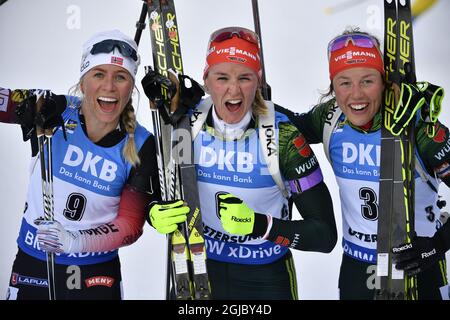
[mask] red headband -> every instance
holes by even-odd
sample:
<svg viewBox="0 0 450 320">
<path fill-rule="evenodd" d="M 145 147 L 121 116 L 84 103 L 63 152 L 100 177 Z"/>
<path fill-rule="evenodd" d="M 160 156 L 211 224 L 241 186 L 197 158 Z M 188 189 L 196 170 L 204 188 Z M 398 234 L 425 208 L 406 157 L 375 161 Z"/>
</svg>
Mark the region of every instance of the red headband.
<svg viewBox="0 0 450 320">
<path fill-rule="evenodd" d="M 245 66 L 253 70 L 257 74 L 260 79 L 261 75 L 261 65 L 258 45 L 238 37 L 239 36 L 234 36 L 230 39 L 219 42 L 212 42 L 208 50 L 204 72 L 203 79 L 206 78 L 209 68 L 214 65 L 225 62 L 237 63 Z"/>
<path fill-rule="evenodd" d="M 376 47 L 370 48 L 366 48 L 354 46 L 352 42 L 350 41 L 347 46 L 344 47 L 331 53 L 329 64 L 329 71 L 331 81 L 336 75 L 336 74 L 344 70 L 352 68 L 361 67 L 372 68 L 378 70 L 382 74 L 384 74 L 384 66 L 380 51 Z"/>
</svg>

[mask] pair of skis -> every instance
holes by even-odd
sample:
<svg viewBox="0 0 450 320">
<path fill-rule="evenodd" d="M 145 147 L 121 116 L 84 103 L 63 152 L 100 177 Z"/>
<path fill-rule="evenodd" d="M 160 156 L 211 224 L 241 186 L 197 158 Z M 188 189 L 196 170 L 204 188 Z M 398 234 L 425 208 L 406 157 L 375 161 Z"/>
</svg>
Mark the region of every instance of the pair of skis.
<svg viewBox="0 0 450 320">
<path fill-rule="evenodd" d="M 162 86 L 162 95 L 166 98 L 155 104 L 152 109 L 152 118 L 154 133 L 156 140 L 156 148 L 162 200 L 167 201 L 178 199 L 184 199 L 190 208 L 186 223 L 180 225 L 178 229 L 167 237 L 168 255 L 166 285 L 166 299 L 174 298 L 178 300 L 201 300 L 210 299 L 210 288 L 206 265 L 206 253 L 200 209 L 200 205 L 192 146 L 191 128 L 189 115 L 185 114 L 173 119 L 169 104 L 171 92 L 169 87 Z M 135 39 L 138 44 L 144 24 L 146 12 L 147 13 L 151 38 L 153 62 L 154 69 L 159 73 L 167 77 L 170 69 L 180 74 L 184 73 L 180 48 L 180 41 L 174 3 L 174 0 L 148 0 L 144 2 L 138 25 Z"/>
<path fill-rule="evenodd" d="M 394 131 L 395 120 L 395 111 L 398 103 L 401 83 L 416 83 L 415 71 L 411 11 L 410 0 L 384 0 L 385 27 L 384 34 L 384 60 L 387 83 L 384 95 L 384 101 L 382 109 L 383 121 L 381 132 L 381 152 L 380 193 L 377 246 L 377 275 L 380 280 L 380 287 L 376 290 L 375 299 L 384 300 L 417 300 L 417 286 L 415 277 L 407 276 L 401 271 L 395 269 L 395 264 L 392 258 L 392 248 L 404 243 L 410 243 L 414 233 L 414 213 L 415 197 L 414 188 L 415 154 L 414 119 L 402 130 Z"/>
</svg>

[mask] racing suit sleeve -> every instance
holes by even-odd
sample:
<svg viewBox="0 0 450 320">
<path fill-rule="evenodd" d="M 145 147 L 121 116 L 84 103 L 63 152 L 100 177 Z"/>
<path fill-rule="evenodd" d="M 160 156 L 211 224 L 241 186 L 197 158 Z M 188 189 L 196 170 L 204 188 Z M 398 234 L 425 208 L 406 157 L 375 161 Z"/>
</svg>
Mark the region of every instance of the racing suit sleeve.
<svg viewBox="0 0 450 320">
<path fill-rule="evenodd" d="M 141 163 L 138 167 L 132 169 L 128 180 L 122 191 L 117 218 L 94 229 L 80 230 L 83 252 L 93 252 L 106 251 L 129 245 L 135 242 L 142 234 L 148 206 L 149 202 L 160 200 L 160 192 L 156 159 L 154 135 L 150 135 L 139 152 Z"/>
<path fill-rule="evenodd" d="M 280 152 L 280 167 L 282 174 L 289 184 L 292 198 L 303 220 L 285 220 L 272 218 L 270 231 L 265 238 L 275 243 L 295 249 L 306 251 L 331 252 L 337 241 L 337 232 L 331 197 L 327 187 L 323 181 L 322 173 L 316 158 L 304 136 L 290 123 L 280 124 L 279 142 Z"/>
</svg>

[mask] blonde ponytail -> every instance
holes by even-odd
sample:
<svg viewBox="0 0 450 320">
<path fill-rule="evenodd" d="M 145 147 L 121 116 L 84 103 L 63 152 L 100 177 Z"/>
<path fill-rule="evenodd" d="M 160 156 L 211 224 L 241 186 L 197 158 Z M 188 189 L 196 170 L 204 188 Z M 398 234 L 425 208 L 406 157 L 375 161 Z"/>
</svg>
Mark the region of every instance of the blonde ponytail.
<svg viewBox="0 0 450 320">
<path fill-rule="evenodd" d="M 136 128 L 136 123 L 137 125 L 134 109 L 132 105 L 132 100 L 130 100 L 124 109 L 121 116 L 121 122 L 127 133 L 128 137 L 125 145 L 123 151 L 123 155 L 127 161 L 131 163 L 135 167 L 140 164 L 140 160 L 136 146 L 134 136 Z"/>
</svg>

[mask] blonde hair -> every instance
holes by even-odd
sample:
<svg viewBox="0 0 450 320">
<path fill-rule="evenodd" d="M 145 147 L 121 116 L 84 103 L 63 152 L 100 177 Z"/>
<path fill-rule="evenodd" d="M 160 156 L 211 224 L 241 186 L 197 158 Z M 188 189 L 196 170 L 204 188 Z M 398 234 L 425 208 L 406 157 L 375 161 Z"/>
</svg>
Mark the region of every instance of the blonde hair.
<svg viewBox="0 0 450 320">
<path fill-rule="evenodd" d="M 267 113 L 267 107 L 265 103 L 260 89 L 259 88 L 256 92 L 254 100 L 252 106 L 252 111 L 253 115 L 257 116 L 262 115 L 266 115 Z"/>
<path fill-rule="evenodd" d="M 137 149 L 134 136 L 137 124 L 136 117 L 132 103 L 132 99 L 130 96 L 130 99 L 122 112 L 119 122 L 120 121 L 128 136 L 124 147 L 122 151 L 122 155 L 124 156 L 125 160 L 129 162 L 133 167 L 140 165 L 140 160 Z M 79 96 L 83 101 L 83 95 L 81 89 L 81 78 L 78 83 L 69 89 L 69 96 Z"/>
<path fill-rule="evenodd" d="M 129 101 L 122 112 L 120 120 L 128 135 L 128 137 L 122 152 L 125 159 L 129 162 L 135 167 L 140 164 L 140 160 L 137 149 L 134 136 L 137 124 L 136 117 L 132 103 L 131 97 Z"/>
</svg>

